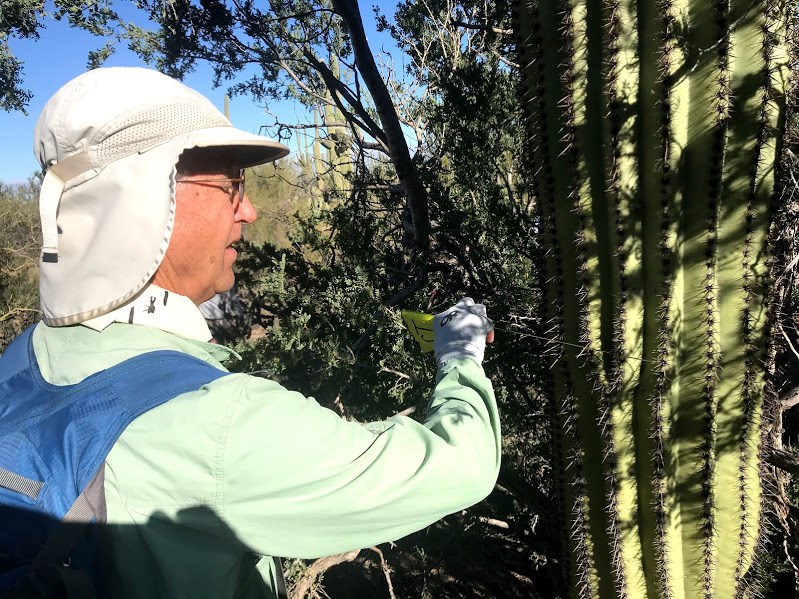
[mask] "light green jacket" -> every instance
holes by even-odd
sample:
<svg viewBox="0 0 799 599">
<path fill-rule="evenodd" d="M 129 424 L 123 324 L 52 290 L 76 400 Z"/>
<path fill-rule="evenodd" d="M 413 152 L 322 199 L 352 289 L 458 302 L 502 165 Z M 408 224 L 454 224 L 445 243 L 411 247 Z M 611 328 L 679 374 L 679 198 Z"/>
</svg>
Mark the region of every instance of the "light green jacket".
<svg viewBox="0 0 799 599">
<path fill-rule="evenodd" d="M 314 558 L 398 539 L 481 500 L 493 489 L 500 463 L 500 425 L 493 391 L 480 366 L 470 358 L 450 361 L 439 373 L 425 424 L 400 416 L 365 425 L 347 421 L 317 403 L 270 380 L 242 374 L 227 375 L 194 392 L 183 394 L 137 418 L 128 426 L 106 459 L 106 492 L 113 598 L 179 599 L 275 597 L 274 561 L 260 556 Z M 147 351 L 176 350 L 195 356 L 219 368 L 236 353 L 218 345 L 196 341 L 146 326 L 113 323 L 101 333 L 83 326 L 52 328 L 40 323 L 33 334 L 34 352 L 45 380 L 57 385 L 73 384 L 96 372 Z"/>
</svg>

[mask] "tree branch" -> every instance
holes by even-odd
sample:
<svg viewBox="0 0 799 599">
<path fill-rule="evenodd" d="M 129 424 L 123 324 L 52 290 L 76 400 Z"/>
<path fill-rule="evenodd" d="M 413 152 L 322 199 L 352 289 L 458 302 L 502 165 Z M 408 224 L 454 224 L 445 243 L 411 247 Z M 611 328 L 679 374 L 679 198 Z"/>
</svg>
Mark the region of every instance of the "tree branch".
<svg viewBox="0 0 799 599">
<path fill-rule="evenodd" d="M 385 151 L 389 153 L 388 141 L 380 126 L 373 120 L 361 102 L 343 82 L 337 78 L 329 67 L 310 52 L 305 50 L 305 56 L 312 66 L 321 76 L 325 84 L 331 93 L 333 103 L 342 111 L 349 120 L 368 133 L 384 146 Z M 360 120 L 340 101 L 342 96 L 358 116 Z"/>
<path fill-rule="evenodd" d="M 457 20 L 451 19 L 449 24 L 466 29 L 490 32 L 505 36 L 511 36 L 514 32 L 510 29 L 503 29 L 484 24 L 469 23 Z"/>
<path fill-rule="evenodd" d="M 390 574 L 391 574 L 391 570 L 381 550 L 378 547 L 374 546 L 370 548 L 370 549 L 378 554 L 381 564 L 381 568 L 384 574 L 388 587 L 390 599 L 396 599 Z"/>
<path fill-rule="evenodd" d="M 4 322 L 19 314 L 28 313 L 37 313 L 40 311 L 38 309 L 26 308 L 15 307 L 4 313 L 0 315 L 0 322 Z"/>
<path fill-rule="evenodd" d="M 795 476 L 799 475 L 799 454 L 793 451 L 771 447 L 766 447 L 764 453 L 764 458 L 766 462 L 774 466 Z"/>
<path fill-rule="evenodd" d="M 781 398 L 780 405 L 783 410 L 787 410 L 798 404 L 799 404 L 799 387 L 795 387 L 789 392 L 785 398 Z"/>
<path fill-rule="evenodd" d="M 291 599 L 304 599 L 308 594 L 319 577 L 323 575 L 325 571 L 341 563 L 354 561 L 358 556 L 361 550 L 355 550 L 350 552 L 328 556 L 318 559 L 310 565 L 291 591 L 290 596 Z"/>
<path fill-rule="evenodd" d="M 415 245 L 426 251 L 429 246 L 430 223 L 427 194 L 414 167 L 394 105 L 387 88 L 378 70 L 368 44 L 358 6 L 357 0 L 332 0 L 333 6 L 342 19 L 349 32 L 357 67 L 372 97 L 384 131 L 389 151 L 398 177 L 405 189 L 413 224 Z"/>
</svg>

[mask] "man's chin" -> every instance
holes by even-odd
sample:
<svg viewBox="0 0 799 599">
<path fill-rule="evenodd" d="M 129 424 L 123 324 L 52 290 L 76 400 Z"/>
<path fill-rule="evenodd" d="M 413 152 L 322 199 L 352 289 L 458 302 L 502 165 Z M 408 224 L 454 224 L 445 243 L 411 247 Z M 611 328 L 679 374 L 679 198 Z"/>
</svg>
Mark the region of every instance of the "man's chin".
<svg viewBox="0 0 799 599">
<path fill-rule="evenodd" d="M 216 293 L 225 293 L 229 291 L 234 287 L 235 281 L 235 276 L 232 269 L 219 281 L 216 287 Z"/>
</svg>

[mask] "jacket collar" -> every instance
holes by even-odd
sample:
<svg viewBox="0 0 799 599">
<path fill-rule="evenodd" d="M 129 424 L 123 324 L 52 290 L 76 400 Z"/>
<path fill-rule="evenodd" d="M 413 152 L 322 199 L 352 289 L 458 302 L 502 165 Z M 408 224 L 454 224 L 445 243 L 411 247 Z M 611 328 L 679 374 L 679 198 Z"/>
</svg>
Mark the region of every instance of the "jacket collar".
<svg viewBox="0 0 799 599">
<path fill-rule="evenodd" d="M 143 325 L 155 328 L 191 339 L 206 342 L 210 341 L 212 336 L 204 318 L 199 309 L 189 298 L 150 284 L 126 304 L 108 313 L 80 323 L 94 330 L 101 331 L 114 322 Z"/>
</svg>

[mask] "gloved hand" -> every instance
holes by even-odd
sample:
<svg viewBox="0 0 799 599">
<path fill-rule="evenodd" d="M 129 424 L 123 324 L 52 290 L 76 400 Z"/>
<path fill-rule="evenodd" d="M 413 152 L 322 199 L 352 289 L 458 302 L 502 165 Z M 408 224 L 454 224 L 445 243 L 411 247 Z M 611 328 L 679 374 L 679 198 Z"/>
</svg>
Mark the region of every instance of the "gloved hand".
<svg viewBox="0 0 799 599">
<path fill-rule="evenodd" d="M 475 304 L 472 298 L 464 297 L 453 307 L 435 316 L 433 321 L 434 337 L 434 350 L 438 366 L 451 359 L 469 356 L 481 364 L 483 359 L 487 335 L 493 341 L 493 323 L 486 315 L 486 307 L 481 304 Z"/>
</svg>

